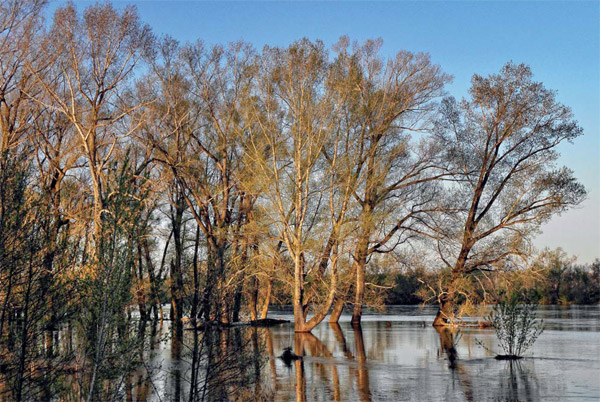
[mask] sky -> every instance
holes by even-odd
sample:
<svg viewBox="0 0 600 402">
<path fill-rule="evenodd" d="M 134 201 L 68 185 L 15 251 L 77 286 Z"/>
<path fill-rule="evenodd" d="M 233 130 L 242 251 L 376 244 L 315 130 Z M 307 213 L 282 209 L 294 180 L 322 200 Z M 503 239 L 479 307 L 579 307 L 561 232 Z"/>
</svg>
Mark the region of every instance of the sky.
<svg viewBox="0 0 600 402">
<path fill-rule="evenodd" d="M 535 81 L 542 81 L 546 87 L 557 91 L 558 100 L 571 108 L 585 134 L 570 144 L 561 144 L 559 163 L 572 169 L 588 191 L 588 197 L 580 206 L 554 218 L 542 227 L 542 232 L 534 241 L 535 247 L 563 248 L 567 253 L 577 256 L 579 263 L 589 263 L 600 255 L 600 3 L 596 1 L 444 1 L 397 1 L 371 2 L 351 1 L 299 2 L 159 1 L 140 0 L 136 1 L 112 1 L 115 6 L 136 5 L 141 19 L 150 25 L 157 36 L 169 35 L 182 42 L 201 40 L 210 45 L 242 40 L 249 42 L 259 49 L 265 45 L 285 46 L 300 38 L 319 39 L 331 47 L 343 34 L 360 42 L 372 38 L 383 38 L 383 55 L 390 56 L 401 50 L 429 53 L 433 62 L 440 65 L 445 72 L 454 76 L 454 82 L 447 86 L 448 93 L 458 98 L 466 96 L 473 73 L 484 75 L 498 72 L 507 61 L 530 64 Z M 48 9 L 49 16 L 64 1 L 54 1 Z M 80 10 L 95 2 L 73 1 Z"/>
</svg>

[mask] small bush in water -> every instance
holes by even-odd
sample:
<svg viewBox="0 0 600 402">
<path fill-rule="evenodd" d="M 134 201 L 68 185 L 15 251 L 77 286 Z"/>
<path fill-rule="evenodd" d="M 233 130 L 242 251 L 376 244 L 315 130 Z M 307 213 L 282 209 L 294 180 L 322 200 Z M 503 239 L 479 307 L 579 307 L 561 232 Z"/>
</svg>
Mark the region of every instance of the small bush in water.
<svg viewBox="0 0 600 402">
<path fill-rule="evenodd" d="M 536 340 L 543 331 L 543 322 L 536 319 L 537 304 L 519 304 L 517 297 L 511 297 L 508 301 L 502 300 L 494 307 L 491 312 L 486 318 L 491 324 L 491 326 L 495 331 L 499 342 L 498 346 L 501 347 L 505 354 L 496 356 L 499 359 L 513 359 L 520 358 L 526 351 Z M 478 344 L 486 349 L 489 349 L 478 340 Z"/>
</svg>

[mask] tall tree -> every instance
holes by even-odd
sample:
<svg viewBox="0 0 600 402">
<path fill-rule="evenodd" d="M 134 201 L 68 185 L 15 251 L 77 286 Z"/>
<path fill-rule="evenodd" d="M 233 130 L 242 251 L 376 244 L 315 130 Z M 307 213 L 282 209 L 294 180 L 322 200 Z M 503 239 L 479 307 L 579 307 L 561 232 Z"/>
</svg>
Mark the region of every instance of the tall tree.
<svg viewBox="0 0 600 402">
<path fill-rule="evenodd" d="M 19 212 L 24 206 L 24 192 L 27 185 L 27 171 L 31 162 L 32 148 L 31 139 L 33 131 L 34 109 L 27 92 L 33 92 L 34 80 L 26 68 L 31 56 L 31 49 L 35 47 L 37 29 L 40 19 L 40 14 L 44 1 L 10 1 L 0 5 L 0 270 L 2 309 L 0 316 L 0 337 L 3 337 L 3 326 L 12 295 L 14 276 L 12 259 L 16 257 L 11 249 L 17 250 L 19 219 Z"/>
<path fill-rule="evenodd" d="M 81 285 L 79 289 L 82 298 L 91 301 L 82 308 L 80 322 L 84 328 L 87 344 L 87 356 L 91 361 L 89 399 L 98 398 L 98 386 L 107 356 L 114 351 L 112 347 L 116 329 L 123 331 L 125 312 L 129 299 L 135 259 L 131 251 L 136 249 L 133 240 L 139 229 L 139 209 L 135 202 L 140 202 L 141 193 L 135 194 L 140 184 L 135 182 L 144 164 L 138 165 L 138 158 L 127 150 L 131 148 L 131 133 L 139 127 L 132 115 L 143 103 L 132 96 L 131 83 L 136 67 L 151 48 L 153 37 L 148 27 L 140 23 L 135 8 L 127 7 L 120 13 L 109 4 L 87 7 L 81 17 L 70 3 L 55 12 L 54 20 L 42 49 L 41 58 L 51 64 L 51 75 L 32 63 L 29 68 L 45 95 L 34 98 L 38 103 L 62 115 L 70 123 L 85 161 L 85 175 L 81 172 L 80 178 L 88 182 L 93 196 L 91 202 L 91 216 L 87 217 L 93 232 L 90 250 L 91 259 L 83 262 L 84 268 L 80 273 Z M 119 248 L 127 244 L 126 252 Z"/>
<path fill-rule="evenodd" d="M 432 64 L 428 55 L 401 51 L 392 59 L 386 61 L 379 54 L 382 40 L 369 40 L 361 46 L 355 44 L 353 50 L 349 51 L 347 38 L 343 38 L 337 46 L 338 56 L 334 65 L 338 72 L 335 77 L 335 85 L 346 93 L 340 99 L 345 117 L 336 128 L 345 133 L 346 154 L 353 155 L 353 159 L 340 175 L 351 178 L 352 193 L 356 204 L 356 217 L 358 224 L 353 254 L 354 288 L 355 292 L 352 324 L 360 324 L 365 294 L 365 278 L 367 262 L 372 254 L 389 252 L 419 231 L 421 215 L 430 212 L 435 194 L 429 184 L 445 175 L 438 146 L 422 137 L 430 121 L 435 99 L 443 94 L 443 86 L 452 78 L 442 72 L 439 66 Z M 342 308 L 335 308 L 332 320 L 337 321 Z M 419 142 L 411 141 L 410 134 L 416 134 L 422 138 Z M 324 149 L 325 154 L 329 161 L 328 149 Z"/>
<path fill-rule="evenodd" d="M 207 276 L 202 313 L 208 319 L 216 319 L 226 322 L 230 320 L 232 291 L 226 276 L 232 272 L 230 262 L 234 255 L 238 224 L 245 221 L 252 203 L 247 204 L 248 197 L 240 186 L 239 176 L 244 171 L 243 144 L 247 121 L 244 110 L 254 77 L 254 51 L 247 43 L 234 43 L 226 47 L 218 46 L 208 49 L 200 42 L 181 48 L 172 39 L 168 46 L 163 46 L 162 63 L 155 68 L 165 90 L 164 102 L 159 102 L 162 113 L 160 134 L 152 139 L 157 152 L 157 159 L 169 168 L 173 177 L 182 191 L 182 195 L 189 210 L 206 239 L 207 249 Z"/>
<path fill-rule="evenodd" d="M 255 124 L 249 151 L 265 181 L 263 201 L 266 213 L 272 222 L 279 239 L 285 245 L 293 264 L 293 300 L 295 327 L 296 332 L 308 332 L 324 318 L 333 302 L 336 286 L 335 263 L 331 264 L 329 288 L 324 303 L 316 309 L 312 318 L 307 321 L 308 307 L 306 303 L 307 273 L 316 271 L 320 262 L 318 245 L 327 243 L 327 234 L 331 223 L 338 226 L 342 222 L 335 210 L 331 211 L 333 222 L 323 218 L 320 202 L 333 196 L 323 174 L 322 151 L 332 130 L 332 118 L 335 114 L 334 105 L 326 95 L 325 80 L 328 69 L 328 56 L 321 41 L 314 43 L 304 39 L 293 44 L 288 48 L 266 48 L 261 61 L 260 79 L 257 90 L 258 101 L 254 108 Z"/>
<path fill-rule="evenodd" d="M 104 187 L 105 175 L 113 160 L 115 149 L 122 145 L 136 127 L 125 124 L 119 129 L 115 129 L 116 123 L 127 123 L 129 116 L 141 105 L 130 97 L 129 84 L 135 68 L 146 53 L 151 49 L 152 37 L 149 27 L 140 23 L 135 9 L 129 6 L 121 13 L 108 4 L 89 7 L 84 11 L 83 19 L 79 17 L 74 6 L 70 4 L 56 11 L 48 39 L 45 44 L 43 57 L 54 64 L 58 76 L 44 77 L 34 70 L 40 84 L 53 102 L 46 105 L 64 115 L 72 125 L 87 163 L 93 196 L 93 221 L 96 240 L 101 238 L 102 217 L 106 196 Z M 56 80 L 60 81 L 60 86 L 50 85 Z"/>
<path fill-rule="evenodd" d="M 582 201 L 585 196 L 585 189 L 573 176 L 569 169 L 555 167 L 558 156 L 555 148 L 564 141 L 571 141 L 582 134 L 582 130 L 573 119 L 570 109 L 557 101 L 555 93 L 534 81 L 529 66 L 508 63 L 496 74 L 485 77 L 474 74 L 469 99 L 458 102 L 452 98 L 444 99 L 435 130 L 436 139 L 446 148 L 446 156 L 454 173 L 454 182 L 446 188 L 448 205 L 453 212 L 442 215 L 439 220 L 437 246 L 441 260 L 450 272 L 449 282 L 438 296 L 440 308 L 433 325 L 445 325 L 453 316 L 453 310 L 460 297 L 460 281 L 476 271 L 489 270 L 507 260 L 527 256 L 527 241 L 530 235 L 552 216 Z"/>
</svg>

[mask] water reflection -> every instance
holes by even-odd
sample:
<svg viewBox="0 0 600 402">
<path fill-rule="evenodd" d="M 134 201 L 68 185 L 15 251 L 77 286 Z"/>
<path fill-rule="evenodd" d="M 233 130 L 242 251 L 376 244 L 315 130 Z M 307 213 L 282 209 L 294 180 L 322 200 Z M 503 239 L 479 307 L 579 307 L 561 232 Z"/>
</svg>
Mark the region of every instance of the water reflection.
<svg viewBox="0 0 600 402">
<path fill-rule="evenodd" d="M 149 336 L 142 330 L 138 335 L 143 344 L 140 350 L 142 363 L 138 369 L 125 374 L 123 385 L 123 397 L 115 400 L 138 401 L 240 401 L 268 399 L 270 391 L 263 390 L 261 380 L 266 352 L 269 348 L 263 336 L 268 334 L 256 328 L 232 328 L 219 330 L 195 331 L 187 331 L 168 324 L 164 327 L 156 325 L 148 328 Z"/>
<path fill-rule="evenodd" d="M 293 368 L 295 376 L 295 397 L 297 401 L 307 401 L 307 374 L 305 366 L 309 365 L 311 369 L 310 375 L 311 385 L 316 380 L 326 393 L 322 394 L 315 394 L 314 390 L 310 390 L 310 399 L 321 399 L 321 397 L 337 401 L 345 400 L 342 394 L 342 383 L 340 379 L 340 370 L 348 369 L 348 378 L 356 387 L 360 401 L 371 401 L 371 397 L 369 377 L 369 370 L 367 366 L 367 358 L 362 330 L 360 326 L 352 329 L 354 341 L 355 356 L 347 345 L 345 336 L 339 324 L 333 322 L 330 327 L 338 344 L 338 348 L 342 350 L 346 361 L 341 360 L 335 356 L 328 346 L 312 333 L 294 333 L 294 354 L 299 357 L 294 360 L 282 358 L 283 363 Z M 273 357 L 272 350 L 272 329 L 264 328 L 270 349 L 270 356 Z M 273 373 L 273 378 L 277 379 L 275 360 L 271 359 L 270 367 Z M 275 381 L 275 390 L 280 389 Z M 343 384 L 345 389 L 351 384 Z"/>
<path fill-rule="evenodd" d="M 360 325 L 353 327 L 356 349 L 358 365 L 357 372 L 357 386 L 361 402 L 362 401 L 371 401 L 371 394 L 369 388 L 369 372 L 366 365 L 367 361 L 363 337 L 362 327 Z"/>
<path fill-rule="evenodd" d="M 289 370 L 293 371 L 293 379 L 294 395 L 286 394 L 286 389 L 277 382 L 283 377 L 277 373 L 276 358 L 269 361 L 270 376 L 273 380 L 275 400 L 352 400 L 369 401 L 374 400 L 371 390 L 370 376 L 374 374 L 380 384 L 382 378 L 393 373 L 376 363 L 370 364 L 362 327 L 345 329 L 353 339 L 352 348 L 348 344 L 345 332 L 339 324 L 328 324 L 335 342 L 324 342 L 312 333 L 294 333 L 294 342 L 293 353 L 303 358 L 291 361 Z M 448 362 L 436 367 L 429 367 L 428 372 L 443 373 L 443 366 L 448 368 L 447 376 L 422 382 L 418 380 L 416 384 L 410 384 L 409 370 L 405 370 L 402 366 L 393 368 L 399 372 L 395 384 L 384 383 L 388 390 L 404 383 L 404 389 L 398 388 L 394 391 L 401 397 L 376 397 L 375 400 L 434 399 L 436 395 L 443 399 L 453 395 L 468 401 L 479 400 L 537 400 L 539 395 L 531 385 L 537 382 L 534 373 L 523 367 L 523 362 L 498 362 L 491 358 L 486 359 L 462 360 L 458 350 L 461 334 L 455 329 L 441 328 L 434 330 L 438 340 L 436 355 L 438 360 Z M 275 357 L 273 353 L 273 332 L 278 330 L 263 329 L 266 337 L 270 356 Z M 379 332 L 370 346 L 375 347 L 382 343 L 390 343 L 388 337 L 382 337 Z M 482 380 L 481 375 L 482 371 L 488 371 L 492 374 Z M 389 345 L 393 351 L 395 346 L 393 340 Z M 340 352 L 336 356 L 335 349 Z M 347 370 L 347 376 L 342 372 Z"/>
<path fill-rule="evenodd" d="M 498 397 L 502 396 L 510 400 L 540 400 L 540 396 L 537 390 L 536 381 L 536 377 L 531 368 L 524 367 L 528 362 L 516 361 L 506 361 L 503 374 L 500 378 L 500 383 L 498 389 Z"/>
<path fill-rule="evenodd" d="M 464 328 L 459 332 L 448 328 L 436 330 L 428 324 L 429 311 L 404 307 L 386 316 L 366 316 L 362 327 L 352 328 L 348 317 L 343 316 L 340 324 L 321 324 L 310 333 L 294 333 L 292 324 L 266 328 L 236 327 L 222 330 L 190 331 L 172 325 L 169 321 L 132 326 L 129 337 L 137 340 L 130 355 L 137 362 L 133 370 L 118 372 L 102 388 L 115 391 L 112 399 L 131 401 L 249 401 L 254 400 L 287 401 L 481 400 L 538 400 L 600 397 L 597 379 L 600 374 L 600 344 L 596 327 L 600 328 L 600 314 L 590 309 L 581 311 L 548 309 L 543 313 L 556 324 L 547 329 L 533 346 L 531 355 L 518 362 L 495 361 L 493 354 L 476 345 L 476 339 L 493 350 L 497 342 L 492 329 Z M 45 395 L 53 395 L 54 400 L 85 400 L 86 377 L 77 371 L 77 365 L 65 366 L 60 375 L 60 388 L 47 388 Z M 67 327 L 40 338 L 45 356 L 64 355 L 79 348 L 77 334 Z M 302 358 L 290 361 L 289 367 L 279 358 L 286 347 Z M 291 318 L 290 314 L 274 312 L 273 318 Z M 586 319 L 585 331 L 573 331 Z M 0 401 L 3 385 L 0 380 Z"/>
<path fill-rule="evenodd" d="M 460 333 L 458 329 L 453 328 L 433 327 L 439 335 L 440 341 L 440 345 L 439 354 L 440 358 L 444 353 L 446 355 L 449 362 L 449 368 L 456 369 L 457 367 L 456 361 L 458 357 L 458 354 L 456 349 L 456 345 L 460 337 Z"/>
<path fill-rule="evenodd" d="M 283 363 L 277 360 L 270 362 L 268 375 L 276 379 L 276 387 L 269 381 L 275 400 L 283 401 L 306 398 L 310 400 L 472 400 L 522 400 L 549 399 L 562 400 L 569 397 L 600 397 L 600 388 L 594 385 L 600 372 L 600 346 L 597 333 L 588 331 L 598 325 L 598 315 L 586 308 L 584 313 L 572 312 L 559 318 L 562 326 L 572 328 L 575 324 L 569 322 L 593 315 L 584 332 L 547 330 L 533 347 L 530 355 L 516 366 L 492 358 L 496 355 L 478 346 L 476 340 L 495 350 L 497 342 L 493 330 L 484 328 L 463 328 L 461 332 L 444 329 L 438 331 L 426 324 L 428 319 L 427 313 L 414 308 L 407 314 L 367 317 L 362 327 L 355 331 L 347 321 L 342 320 L 339 325 L 319 325 L 310 336 L 304 335 L 298 347 L 292 329 L 285 326 L 269 330 L 272 347 L 278 354 L 294 340 L 294 351 L 306 355 L 301 363 L 295 363 L 291 371 L 287 372 Z M 283 312 L 276 318 L 289 318 Z M 565 373 L 565 364 L 571 369 Z M 585 355 L 587 359 L 576 359 Z"/>
<path fill-rule="evenodd" d="M 306 380 L 304 364 L 304 359 L 306 356 L 317 357 L 323 357 L 327 359 L 332 359 L 333 355 L 319 339 L 311 333 L 295 333 L 294 349 L 295 354 L 303 358 L 295 360 L 296 378 L 296 401 L 306 401 Z M 314 365 L 319 376 L 319 380 L 329 388 L 330 382 L 333 386 L 333 394 L 335 400 L 339 400 L 340 389 L 339 388 L 339 376 L 335 364 L 326 364 L 322 362 L 315 361 Z M 328 374 L 329 368 L 331 372 L 331 378 Z"/>
<path fill-rule="evenodd" d="M 438 332 L 440 340 L 439 356 L 445 355 L 449 361 L 448 368 L 452 370 L 452 377 L 453 383 L 458 383 L 467 401 L 473 401 L 474 399 L 472 386 L 469 372 L 460 362 L 457 350 L 456 348 L 460 339 L 461 335 L 459 330 L 455 328 L 447 328 L 435 327 L 436 332 Z"/>
</svg>

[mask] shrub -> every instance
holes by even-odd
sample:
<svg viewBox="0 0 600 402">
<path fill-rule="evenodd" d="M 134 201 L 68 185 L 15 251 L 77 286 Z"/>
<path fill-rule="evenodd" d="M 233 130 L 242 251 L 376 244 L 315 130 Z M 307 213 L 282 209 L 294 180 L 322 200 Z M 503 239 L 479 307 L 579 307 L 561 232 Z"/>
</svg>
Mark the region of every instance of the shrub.
<svg viewBox="0 0 600 402">
<path fill-rule="evenodd" d="M 526 351 L 536 340 L 543 330 L 543 322 L 536 319 L 537 304 L 519 304 L 518 299 L 512 296 L 508 301 L 502 300 L 493 308 L 491 312 L 486 318 L 491 324 L 491 326 L 495 331 L 499 342 L 498 346 L 504 351 L 505 355 L 498 355 L 496 359 L 512 359 L 521 358 Z M 479 340 L 478 344 L 487 349 Z"/>
</svg>

